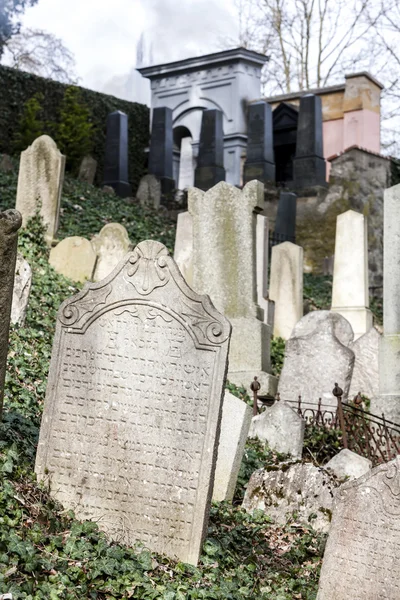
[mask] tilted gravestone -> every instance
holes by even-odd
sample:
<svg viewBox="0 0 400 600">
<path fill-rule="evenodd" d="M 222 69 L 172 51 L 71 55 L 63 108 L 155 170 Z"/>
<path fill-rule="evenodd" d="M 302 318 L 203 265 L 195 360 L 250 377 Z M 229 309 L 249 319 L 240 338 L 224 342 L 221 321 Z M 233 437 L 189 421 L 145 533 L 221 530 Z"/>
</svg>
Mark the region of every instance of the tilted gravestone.
<svg viewBox="0 0 400 600">
<path fill-rule="evenodd" d="M 90 184 L 94 183 L 97 167 L 97 161 L 92 157 L 88 155 L 82 159 L 79 171 L 78 178 L 79 180 Z"/>
<path fill-rule="evenodd" d="M 131 249 L 131 245 L 128 234 L 124 226 L 118 223 L 109 223 L 104 226 L 99 233 L 91 241 L 92 245 L 97 257 L 95 269 L 93 276 L 93 281 L 100 281 L 110 274 L 111 272 L 124 257 L 127 252 Z"/>
<path fill-rule="evenodd" d="M 172 109 L 165 107 L 158 107 L 153 109 L 152 120 L 151 138 L 150 143 L 148 169 L 150 174 L 156 176 L 161 184 L 162 193 L 167 194 L 173 191 L 175 187 L 175 182 L 173 176 L 173 132 Z"/>
<path fill-rule="evenodd" d="M 258 439 L 263 442 L 267 442 L 271 449 L 283 454 L 289 454 L 296 458 L 301 458 L 303 450 L 304 435 L 305 427 L 305 421 L 299 416 L 295 410 L 284 401 L 275 402 L 273 406 L 268 407 L 260 414 L 253 417 L 249 433 L 249 437 Z"/>
<path fill-rule="evenodd" d="M 399 455 L 395 460 L 377 467 L 357 480 L 344 484 L 335 496 L 332 521 L 323 561 L 317 600 L 347 600 L 351 598 L 359 598 L 363 600 L 398 600 L 400 593 L 400 459 Z"/>
<path fill-rule="evenodd" d="M 142 206 L 148 206 L 156 209 L 160 208 L 162 191 L 161 190 L 161 184 L 158 178 L 154 175 L 150 174 L 145 174 L 140 180 L 137 192 L 136 193 L 136 197 L 139 202 Z"/>
<path fill-rule="evenodd" d="M 224 157 L 223 113 L 219 110 L 211 109 L 203 112 L 202 118 L 197 166 L 195 170 L 195 187 L 205 191 L 207 191 L 218 183 L 225 180 Z"/>
<path fill-rule="evenodd" d="M 31 146 L 21 153 L 18 181 L 16 204 L 16 208 L 21 214 L 24 227 L 28 220 L 35 215 L 36 211 L 40 209 L 40 214 L 46 227 L 46 237 L 49 242 L 57 232 L 59 218 L 60 204 L 65 167 L 65 157 L 59 151 L 55 142 L 48 135 L 43 135 L 35 140 Z"/>
<path fill-rule="evenodd" d="M 243 181 L 245 184 L 254 179 L 256 179 L 263 183 L 268 182 L 275 182 L 275 168 L 273 142 L 273 129 L 272 110 L 270 105 L 264 101 L 249 104 L 248 111 L 248 129 L 247 154 L 244 166 Z"/>
<path fill-rule="evenodd" d="M 0 419 L 1 419 L 7 356 L 9 331 L 13 291 L 17 253 L 18 231 L 21 225 L 22 221 L 20 213 L 15 210 L 8 210 L 4 212 L 0 212 Z"/>
<path fill-rule="evenodd" d="M 296 229 L 297 195 L 290 192 L 280 192 L 274 233 L 276 242 L 283 242 L 287 241 L 295 243 Z"/>
<path fill-rule="evenodd" d="M 121 197 L 127 197 L 131 195 L 131 187 L 128 181 L 128 118 L 126 114 L 120 111 L 116 111 L 109 114 L 107 118 L 106 140 L 105 151 L 104 170 L 103 185 L 112 187 L 117 195 Z"/>
<path fill-rule="evenodd" d="M 51 249 L 49 259 L 50 265 L 59 273 L 77 282 L 83 282 L 92 278 L 96 260 L 96 254 L 90 241 L 80 236 L 73 236 L 64 239 Z"/>
<path fill-rule="evenodd" d="M 297 134 L 296 145 L 296 155 L 293 162 L 294 178 L 294 184 L 296 189 L 302 189 L 317 186 L 326 186 L 326 166 L 323 151 L 323 134 L 322 111 L 322 103 L 320 97 L 312 94 L 307 94 L 300 99 L 300 103 Z"/>
<path fill-rule="evenodd" d="M 217 450 L 231 324 L 214 308 L 208 296 L 199 296 L 188 287 L 165 247 L 158 242 L 144 241 L 123 259 L 114 273 L 98 284 L 87 284 L 80 293 L 63 303 L 58 315 L 36 463 L 36 471 L 40 480 L 50 478 L 52 495 L 83 519 L 93 519 L 113 539 L 129 545 L 139 540 L 152 550 L 192 564 L 197 563 L 207 525 Z"/>
</svg>

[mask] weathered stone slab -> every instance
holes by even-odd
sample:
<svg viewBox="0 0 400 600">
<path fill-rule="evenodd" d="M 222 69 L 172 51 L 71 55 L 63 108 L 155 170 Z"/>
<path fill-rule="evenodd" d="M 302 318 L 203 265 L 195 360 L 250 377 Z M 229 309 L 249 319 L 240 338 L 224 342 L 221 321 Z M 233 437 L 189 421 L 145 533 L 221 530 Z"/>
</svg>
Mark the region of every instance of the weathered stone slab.
<svg viewBox="0 0 400 600">
<path fill-rule="evenodd" d="M 324 468 L 329 471 L 333 472 L 336 477 L 341 481 L 345 478 L 356 479 L 360 477 L 371 470 L 372 466 L 372 462 L 366 458 L 355 453 L 348 449 L 343 449 L 337 454 L 326 464 Z"/>
<path fill-rule="evenodd" d="M 282 399 L 288 401 L 296 401 L 300 394 L 304 403 L 316 405 L 321 397 L 323 405 L 336 406 L 337 402 L 332 392 L 335 383 L 337 382 L 344 392 L 343 399 L 347 399 L 354 365 L 354 352 L 342 344 L 336 335 L 337 330 L 347 331 L 345 325 L 338 326 L 338 320 L 346 321 L 341 315 L 327 311 L 320 311 L 320 315 L 314 316 L 317 311 L 305 316 L 306 324 L 304 328 L 300 322 L 286 344 L 284 363 L 279 382 L 278 390 Z M 315 328 L 311 329 L 314 322 Z"/>
<path fill-rule="evenodd" d="M 338 312 L 350 322 L 356 339 L 370 330 L 373 322 L 372 314 L 369 308 L 368 265 L 367 219 L 364 215 L 350 209 L 337 217 L 336 230 L 332 298 L 332 311 Z"/>
<path fill-rule="evenodd" d="M 264 312 L 264 321 L 270 328 L 270 336 L 272 335 L 272 331 L 274 320 L 274 302 L 268 299 L 268 278 L 269 256 L 269 222 L 268 218 L 258 213 L 256 223 L 256 262 L 257 296 L 257 303 Z"/>
<path fill-rule="evenodd" d="M 55 142 L 47 134 L 36 139 L 31 146 L 21 153 L 16 203 L 16 209 L 21 213 L 24 227 L 30 218 L 34 216 L 36 211 L 40 209 L 40 214 L 47 229 L 46 234 L 49 241 L 53 238 L 58 228 L 60 205 L 65 166 L 65 157 L 59 151 Z"/>
<path fill-rule="evenodd" d="M 344 317 L 335 313 L 331 313 L 328 311 L 312 311 L 300 319 L 293 329 L 291 337 L 304 337 L 314 332 L 324 325 L 327 319 L 328 319 L 332 326 L 333 335 L 345 346 L 350 346 L 354 338 L 354 333 L 350 324 Z"/>
<path fill-rule="evenodd" d="M 271 300 L 275 302 L 274 327 L 273 333 L 275 337 L 281 337 L 284 339 L 288 339 L 294 327 L 303 315 L 303 248 L 290 242 L 284 242 L 273 247 L 271 254 L 271 266 L 269 296 Z"/>
<path fill-rule="evenodd" d="M 367 333 L 360 337 L 353 343 L 349 346 L 353 351 L 355 355 L 355 362 L 351 382 L 349 395 L 351 399 L 360 392 L 364 395 L 371 399 L 375 398 L 379 391 L 379 344 L 382 336 L 373 326 Z"/>
<path fill-rule="evenodd" d="M 305 422 L 286 402 L 280 401 L 265 409 L 262 413 L 252 418 L 252 421 L 249 433 L 249 437 L 258 439 L 263 442 L 267 442 L 271 449 L 283 454 L 289 454 L 295 458 L 301 458 L 303 449 Z"/>
<path fill-rule="evenodd" d="M 40 480 L 50 477 L 52 494 L 67 508 L 72 508 L 80 519 L 93 519 L 112 539 L 128 545 L 140 540 L 150 549 L 192 564 L 197 563 L 207 525 L 217 451 L 230 331 L 230 324 L 213 306 L 207 296 L 199 296 L 188 287 L 165 247 L 158 242 L 147 241 L 141 243 L 121 261 L 118 268 L 101 283 L 87 285 L 80 293 L 63 303 L 58 315 L 35 470 Z"/>
<path fill-rule="evenodd" d="M 139 201 L 142 206 L 148 206 L 157 209 L 160 207 L 161 201 L 161 184 L 155 175 L 147 174 L 141 178 L 137 192 L 136 197 Z"/>
<path fill-rule="evenodd" d="M 20 213 L 15 210 L 8 210 L 0 213 L 0 420 L 1 418 L 4 390 L 4 386 L 6 367 L 11 310 L 17 252 L 18 231 L 21 226 L 22 220 Z"/>
<path fill-rule="evenodd" d="M 400 456 L 393 461 L 377 467 L 359 479 L 342 485 L 335 497 L 332 522 L 324 556 L 317 600 L 347 600 L 351 598 L 359 598 L 363 600 L 397 600 L 400 596 L 400 472 Z"/>
<path fill-rule="evenodd" d="M 94 250 L 97 256 L 96 264 L 93 276 L 93 281 L 99 281 L 106 278 L 127 253 L 131 249 L 131 245 L 128 234 L 124 226 L 118 223 L 109 223 L 102 228 L 99 234 L 94 237 L 91 241 Z"/>
<path fill-rule="evenodd" d="M 252 416 L 252 410 L 250 406 L 226 390 L 225 390 L 222 414 L 221 429 L 218 450 L 218 454 L 214 479 L 213 498 L 214 501 L 231 501 L 234 495 L 237 479 L 239 473 Z"/>
<path fill-rule="evenodd" d="M 191 286 L 193 282 L 193 222 L 192 215 L 187 211 L 178 214 L 174 252 L 174 259 L 186 281 Z"/>
<path fill-rule="evenodd" d="M 83 237 L 73 236 L 64 239 L 50 251 L 49 262 L 52 267 L 59 273 L 75 281 L 82 282 L 92 278 L 94 268 L 96 261 L 96 254 L 90 242 Z"/>
<path fill-rule="evenodd" d="M 22 255 L 18 254 L 16 263 L 14 284 L 12 300 L 11 321 L 12 324 L 22 326 L 25 321 L 26 312 L 28 305 L 32 280 L 32 271 L 28 262 L 24 259 Z"/>
<path fill-rule="evenodd" d="M 257 509 L 262 510 L 279 524 L 285 524 L 295 511 L 297 515 L 297 520 L 304 523 L 311 524 L 315 530 L 325 532 L 329 530 L 334 491 L 338 483 L 328 472 L 309 463 L 295 463 L 278 470 L 267 470 L 261 469 L 254 472 L 249 481 L 242 507 L 247 511 L 251 512 Z M 315 518 L 310 519 L 311 515 L 315 515 Z"/>
<path fill-rule="evenodd" d="M 97 161 L 92 157 L 88 155 L 83 158 L 80 166 L 78 178 L 79 180 L 90 184 L 94 183 L 97 167 Z"/>
</svg>

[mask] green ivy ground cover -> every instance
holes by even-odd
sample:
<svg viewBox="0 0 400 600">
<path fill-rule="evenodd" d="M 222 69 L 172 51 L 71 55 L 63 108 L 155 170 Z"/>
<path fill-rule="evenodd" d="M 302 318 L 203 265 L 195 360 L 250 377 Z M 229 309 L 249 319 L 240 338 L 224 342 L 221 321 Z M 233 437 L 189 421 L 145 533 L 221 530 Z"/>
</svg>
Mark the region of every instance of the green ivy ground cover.
<svg viewBox="0 0 400 600">
<path fill-rule="evenodd" d="M 5 396 L 4 419 L 0 429 L 0 593 L 12 592 L 15 600 L 93 599 L 100 600 L 123 598 L 178 600 L 204 598 L 208 599 L 315 600 L 320 566 L 320 535 L 294 521 L 285 527 L 277 527 L 261 512 L 249 515 L 239 508 L 245 485 L 254 469 L 277 459 L 259 444 L 248 442 L 233 506 L 223 503 L 213 504 L 208 533 L 199 565 L 195 568 L 151 553 L 144 548 L 128 548 L 109 542 L 93 522 L 78 522 L 72 514 L 56 504 L 36 482 L 33 467 L 57 310 L 61 302 L 77 290 L 74 283 L 55 273 L 48 263 L 48 255 L 39 221 L 34 221 L 20 234 L 19 249 L 32 266 L 33 284 L 25 327 L 11 329 Z M 119 216 L 113 196 L 108 203 L 101 193 L 93 190 L 88 193 L 78 184 L 71 182 L 64 195 L 61 235 L 94 233 L 109 218 L 123 222 L 124 213 L 134 207 L 124 205 Z M 134 243 L 152 234 L 171 247 L 174 232 L 154 215 L 142 215 L 138 209 L 134 220 L 128 213 L 126 225 Z M 5 187 L 5 176 L 0 176 L 0 197 L 4 207 L 11 207 L 16 182 Z M 86 207 L 85 217 L 72 205 L 80 203 Z"/>
</svg>

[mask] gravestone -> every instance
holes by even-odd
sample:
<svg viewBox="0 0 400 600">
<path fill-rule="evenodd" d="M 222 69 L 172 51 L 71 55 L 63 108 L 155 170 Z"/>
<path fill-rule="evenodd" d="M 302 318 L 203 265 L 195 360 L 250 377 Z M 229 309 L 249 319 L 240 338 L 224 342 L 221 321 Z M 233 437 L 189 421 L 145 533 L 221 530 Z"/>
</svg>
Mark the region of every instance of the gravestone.
<svg viewBox="0 0 400 600">
<path fill-rule="evenodd" d="M 379 394 L 371 401 L 371 413 L 379 415 L 384 414 L 387 419 L 400 424 L 400 365 L 399 361 L 400 349 L 400 306 L 399 302 L 400 290 L 400 184 L 385 190 L 384 195 L 384 223 L 383 312 L 384 334 L 380 342 L 379 353 Z"/>
<path fill-rule="evenodd" d="M 52 494 L 67 508 L 72 508 L 79 519 L 92 519 L 116 542 L 131 545 L 140 540 L 151 550 L 191 564 L 197 564 L 207 526 L 218 441 L 231 324 L 214 308 L 208 296 L 199 296 L 188 287 L 165 247 L 154 240 L 141 243 L 121 261 L 112 278 L 96 284 L 87 284 L 81 292 L 64 302 L 58 313 L 48 384 L 36 461 L 36 472 L 40 480 L 50 478 Z"/>
<path fill-rule="evenodd" d="M 280 463 L 280 469 L 259 469 L 253 473 L 247 486 L 242 506 L 247 512 L 262 510 L 277 523 L 283 525 L 296 514 L 296 522 L 304 523 L 313 527 L 317 531 L 328 532 L 330 525 L 330 519 L 333 502 L 333 495 L 339 483 L 329 472 L 310 463 L 299 462 Z"/>
<path fill-rule="evenodd" d="M 51 249 L 49 259 L 49 264 L 59 273 L 77 282 L 83 282 L 92 278 L 94 268 L 96 261 L 96 254 L 89 240 L 78 236 L 73 236 L 64 239 Z"/>
<path fill-rule="evenodd" d="M 371 470 L 372 466 L 372 462 L 368 459 L 348 449 L 343 449 L 330 460 L 326 464 L 324 468 L 327 470 L 332 472 L 339 480 L 347 479 L 356 479 L 360 477 Z"/>
<path fill-rule="evenodd" d="M 270 328 L 270 337 L 272 333 L 274 318 L 274 302 L 269 300 L 268 281 L 269 255 L 269 221 L 267 217 L 257 214 L 256 227 L 256 267 L 257 303 L 264 312 L 264 321 Z"/>
<path fill-rule="evenodd" d="M 225 180 L 224 157 L 223 113 L 219 110 L 213 109 L 203 111 L 202 117 L 197 165 L 195 172 L 195 187 L 205 191 L 207 191 L 218 183 Z"/>
<path fill-rule="evenodd" d="M 191 214 L 187 211 L 178 214 L 174 252 L 174 259 L 178 266 L 186 282 L 191 286 L 193 282 L 193 220 Z"/>
<path fill-rule="evenodd" d="M 116 111 L 109 114 L 107 118 L 104 169 L 103 185 L 112 187 L 117 195 L 124 198 L 131 196 L 131 187 L 128 181 L 128 118 L 126 114 L 120 111 Z"/>
<path fill-rule="evenodd" d="M 382 336 L 373 326 L 369 331 L 355 341 L 350 346 L 355 355 L 355 361 L 350 388 L 349 397 L 352 398 L 360 392 L 371 400 L 375 398 L 379 392 L 379 344 Z"/>
<path fill-rule="evenodd" d="M 221 182 L 209 191 L 204 192 L 196 188 L 189 189 L 188 206 L 193 222 L 193 286 L 196 291 L 208 294 L 216 306 L 231 322 L 233 329 L 230 348 L 228 377 L 231 383 L 248 388 L 256 375 L 262 387 L 259 394 L 276 393 L 276 379 L 270 373 L 270 328 L 263 321 L 263 313 L 257 303 L 256 258 L 256 210 L 264 206 L 264 186 L 256 180 L 249 183 L 241 190 L 225 182 Z"/>
<path fill-rule="evenodd" d="M 322 112 L 322 105 L 320 97 L 312 94 L 308 94 L 300 98 L 300 103 L 297 132 L 296 145 L 296 154 L 293 163 L 294 184 L 295 188 L 300 190 L 316 186 L 326 186 L 326 168 L 323 151 L 323 135 Z"/>
<path fill-rule="evenodd" d="M 341 315 L 327 311 L 313 311 L 304 317 L 293 331 L 291 336 L 286 343 L 284 362 L 279 381 L 279 391 L 281 399 L 292 402 L 296 402 L 300 394 L 302 398 L 302 402 L 315 407 L 320 397 L 324 406 L 336 408 L 338 402 L 331 392 L 337 381 L 343 390 L 343 400 L 347 400 L 354 364 L 354 352 L 340 341 L 337 335 L 337 331 L 346 331 L 346 324 L 340 324 L 341 320 L 346 321 Z M 300 324 L 303 320 L 306 322 L 304 327 Z"/>
<path fill-rule="evenodd" d="M 78 178 L 80 181 L 85 182 L 89 184 L 93 184 L 95 178 L 97 167 L 97 162 L 92 156 L 86 156 L 82 159 L 79 171 Z"/>
<path fill-rule="evenodd" d="M 243 175 L 243 183 L 245 184 L 252 180 L 257 179 L 262 183 L 271 182 L 275 183 L 275 170 L 273 140 L 273 131 L 272 110 L 270 105 L 264 101 L 249 104 L 248 108 L 247 143 L 247 152 Z"/>
<path fill-rule="evenodd" d="M 353 328 L 355 340 L 371 329 L 373 321 L 369 307 L 368 264 L 367 221 L 365 215 L 349 210 L 337 216 L 332 295 L 332 311 L 339 313 L 349 321 Z"/>
<path fill-rule="evenodd" d="M 295 244 L 296 230 L 296 221 L 297 199 L 296 194 L 289 192 L 280 192 L 274 234 L 276 241 L 280 242 L 289 241 Z"/>
<path fill-rule="evenodd" d="M 148 206 L 157 209 L 160 207 L 161 201 L 161 183 L 155 175 L 147 174 L 140 179 L 139 186 L 137 191 L 136 196 L 142 206 Z"/>
<path fill-rule="evenodd" d="M 24 323 L 29 300 L 32 280 L 32 271 L 30 266 L 26 260 L 24 259 L 22 255 L 18 254 L 16 261 L 13 294 L 12 299 L 11 322 L 14 325 L 23 326 Z"/>
<path fill-rule="evenodd" d="M 215 474 L 214 478 L 213 501 L 232 501 L 241 464 L 252 416 L 252 410 L 250 406 L 226 390 L 225 390 L 222 413 L 221 428 Z"/>
<path fill-rule="evenodd" d="M 93 281 L 100 281 L 109 275 L 112 271 L 123 258 L 131 248 L 129 237 L 125 227 L 118 223 L 109 223 L 104 226 L 99 233 L 91 240 L 92 246 L 97 257 L 95 268 L 93 276 Z"/>
<path fill-rule="evenodd" d="M 5 173 L 9 173 L 14 172 L 14 165 L 12 161 L 10 156 L 6 154 L 2 154 L 4 155 L 1 155 L 0 164 L 0 171 Z"/>
<path fill-rule="evenodd" d="M 15 210 L 7 210 L 0 213 L 0 418 L 1 420 L 3 402 L 6 367 L 6 363 L 8 348 L 9 329 L 12 304 L 12 300 L 17 254 L 18 231 L 21 226 L 22 220 L 20 213 Z"/>
<path fill-rule="evenodd" d="M 151 138 L 150 143 L 148 169 L 150 174 L 156 176 L 161 184 L 162 193 L 167 194 L 173 191 L 175 187 L 175 182 L 173 176 L 173 132 L 172 109 L 167 107 L 157 107 L 153 109 L 152 118 Z"/>
<path fill-rule="evenodd" d="M 357 480 L 344 484 L 335 496 L 332 521 L 323 560 L 317 600 L 347 600 L 351 598 L 359 598 L 363 600 L 397 600 L 400 596 L 400 545 L 399 541 L 400 527 L 400 456 L 394 460 L 377 467 Z"/>
<path fill-rule="evenodd" d="M 59 151 L 55 142 L 46 134 L 36 139 L 31 146 L 21 153 L 18 181 L 16 204 L 16 209 L 21 213 L 23 226 L 25 226 L 28 220 L 35 215 L 36 211 L 40 208 L 40 214 L 46 227 L 46 238 L 49 243 L 56 234 L 58 228 L 60 204 L 65 168 L 65 157 Z"/>
<path fill-rule="evenodd" d="M 274 326 L 273 332 L 275 337 L 281 337 L 284 339 L 288 339 L 294 327 L 303 315 L 303 248 L 290 242 L 284 242 L 273 247 L 271 254 L 271 263 L 269 297 L 275 303 Z"/>
<path fill-rule="evenodd" d="M 295 458 L 301 458 L 303 449 L 305 422 L 286 402 L 280 401 L 265 409 L 261 414 L 253 417 L 249 433 L 249 437 L 258 439 L 263 442 L 267 442 L 271 449 L 283 454 L 289 454 Z"/>
<path fill-rule="evenodd" d="M 186 190 L 194 185 L 194 163 L 193 158 L 192 137 L 186 137 L 181 140 L 180 154 L 179 173 L 178 186 L 179 190 Z"/>
</svg>

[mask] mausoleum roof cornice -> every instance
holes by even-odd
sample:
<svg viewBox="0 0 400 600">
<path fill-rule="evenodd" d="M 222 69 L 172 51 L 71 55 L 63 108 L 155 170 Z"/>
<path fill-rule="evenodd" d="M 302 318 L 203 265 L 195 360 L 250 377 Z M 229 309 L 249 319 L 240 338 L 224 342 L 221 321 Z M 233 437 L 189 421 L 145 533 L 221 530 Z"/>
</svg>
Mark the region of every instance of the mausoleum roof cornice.
<svg viewBox="0 0 400 600">
<path fill-rule="evenodd" d="M 162 76 L 170 76 L 194 70 L 204 69 L 206 67 L 211 67 L 227 65 L 242 62 L 262 67 L 269 59 L 269 57 L 260 53 L 240 47 L 219 52 L 186 59 L 163 64 L 156 65 L 135 69 L 143 76 L 152 79 Z"/>
</svg>

